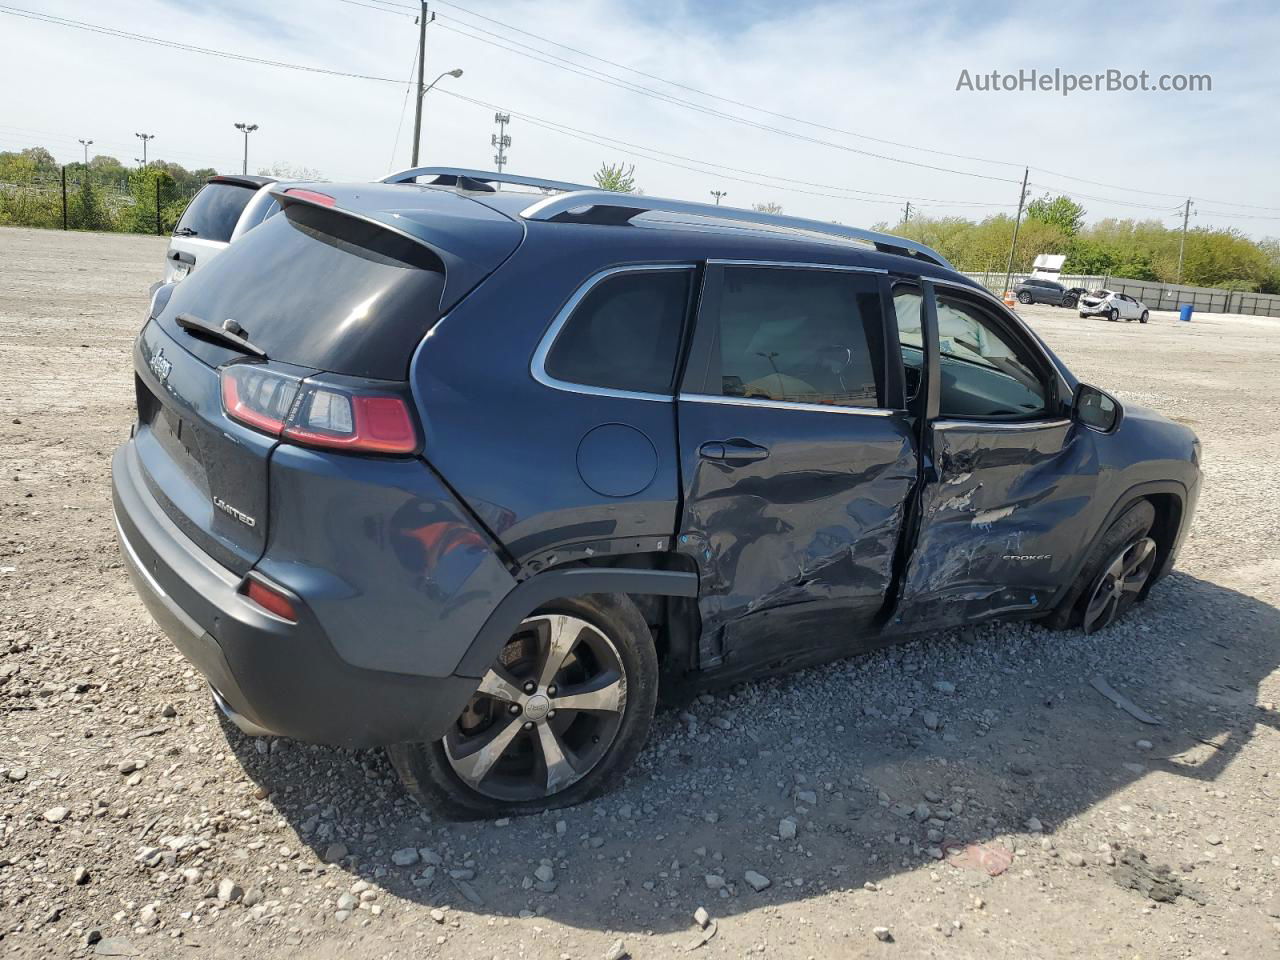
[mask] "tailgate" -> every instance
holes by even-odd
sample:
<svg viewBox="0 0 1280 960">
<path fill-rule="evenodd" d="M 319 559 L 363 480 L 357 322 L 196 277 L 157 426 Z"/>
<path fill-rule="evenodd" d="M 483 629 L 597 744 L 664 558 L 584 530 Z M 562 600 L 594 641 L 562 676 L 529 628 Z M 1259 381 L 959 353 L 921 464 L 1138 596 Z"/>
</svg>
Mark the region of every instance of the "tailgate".
<svg viewBox="0 0 1280 960">
<path fill-rule="evenodd" d="M 238 574 L 246 573 L 262 555 L 267 535 L 268 457 L 278 440 L 233 422 L 222 410 L 218 370 L 192 354 L 151 320 L 138 338 L 134 351 L 138 414 L 134 440 L 149 490 L 165 512 L 181 530 L 220 563 Z"/>
</svg>

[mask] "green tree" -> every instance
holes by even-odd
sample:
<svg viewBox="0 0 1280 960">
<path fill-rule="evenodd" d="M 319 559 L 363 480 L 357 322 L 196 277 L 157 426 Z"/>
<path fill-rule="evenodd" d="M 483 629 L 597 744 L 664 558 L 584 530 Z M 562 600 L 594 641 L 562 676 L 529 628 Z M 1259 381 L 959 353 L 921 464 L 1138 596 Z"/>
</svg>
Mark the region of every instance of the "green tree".
<svg viewBox="0 0 1280 960">
<path fill-rule="evenodd" d="M 594 180 L 601 189 L 623 193 L 636 193 L 636 187 L 634 176 L 635 164 L 627 165 L 621 163 L 615 164 L 602 163 L 600 168 L 594 175 Z"/>
<path fill-rule="evenodd" d="M 111 229 L 112 225 L 109 213 L 102 203 L 99 189 L 94 185 L 92 177 L 85 175 L 80 180 L 79 189 L 69 197 L 69 225 L 75 229 L 99 231 Z"/>
<path fill-rule="evenodd" d="M 1085 208 L 1065 195 L 1052 197 L 1047 191 L 1043 197 L 1033 200 L 1027 205 L 1027 219 L 1058 226 L 1067 237 L 1074 237 L 1083 227 Z"/>
</svg>

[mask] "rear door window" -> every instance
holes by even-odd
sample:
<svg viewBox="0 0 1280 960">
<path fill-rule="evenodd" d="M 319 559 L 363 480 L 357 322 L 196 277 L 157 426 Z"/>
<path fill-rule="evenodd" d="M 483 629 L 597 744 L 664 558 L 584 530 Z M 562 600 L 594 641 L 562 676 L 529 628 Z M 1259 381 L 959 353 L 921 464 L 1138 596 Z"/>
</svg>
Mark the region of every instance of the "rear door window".
<svg viewBox="0 0 1280 960">
<path fill-rule="evenodd" d="M 566 383 L 621 391 L 671 395 L 683 324 L 689 308 L 692 268 L 626 270 L 600 280 L 580 300 L 555 336 L 542 368 L 550 378 Z"/>
<path fill-rule="evenodd" d="M 245 207 L 255 194 L 256 189 L 229 183 L 209 183 L 200 190 L 187 207 L 175 228 L 175 235 L 188 235 L 219 242 L 228 242 L 239 218 Z"/>
<path fill-rule="evenodd" d="M 790 268 L 727 266 L 724 270 L 718 315 L 719 384 L 708 383 L 724 396 L 842 407 L 878 407 L 883 405 L 883 320 L 878 280 L 872 275 L 849 271 Z"/>
</svg>

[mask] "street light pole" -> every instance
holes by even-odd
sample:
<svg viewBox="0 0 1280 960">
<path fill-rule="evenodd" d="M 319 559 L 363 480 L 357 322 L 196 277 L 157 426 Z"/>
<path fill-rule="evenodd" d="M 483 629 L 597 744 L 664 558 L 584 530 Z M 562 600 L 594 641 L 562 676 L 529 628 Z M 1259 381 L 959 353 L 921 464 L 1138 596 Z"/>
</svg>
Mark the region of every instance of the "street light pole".
<svg viewBox="0 0 1280 960">
<path fill-rule="evenodd" d="M 445 77 L 459 78 L 463 75 L 463 71 L 460 67 L 440 73 L 432 82 L 421 89 L 416 114 L 414 140 L 412 152 L 411 166 L 416 167 L 419 161 L 422 110 L 425 97 L 428 92 Z"/>
<path fill-rule="evenodd" d="M 715 205 L 720 205 L 720 201 L 723 196 L 727 195 L 727 191 L 715 190 L 710 191 L 711 195 L 715 198 Z"/>
<path fill-rule="evenodd" d="M 244 148 L 242 174 L 247 175 L 247 164 L 248 142 L 249 134 L 260 128 L 257 124 L 250 124 L 238 122 L 233 125 L 244 134 Z"/>
<path fill-rule="evenodd" d="M 147 164 L 147 144 L 150 139 L 154 139 L 155 135 L 146 133 L 135 133 L 136 137 L 142 140 L 143 156 L 141 162 L 143 167 L 145 168 Z"/>
<path fill-rule="evenodd" d="M 79 141 L 82 145 L 84 149 L 84 165 L 87 170 L 89 163 L 88 148 L 95 142 L 91 139 L 79 139 Z"/>
</svg>

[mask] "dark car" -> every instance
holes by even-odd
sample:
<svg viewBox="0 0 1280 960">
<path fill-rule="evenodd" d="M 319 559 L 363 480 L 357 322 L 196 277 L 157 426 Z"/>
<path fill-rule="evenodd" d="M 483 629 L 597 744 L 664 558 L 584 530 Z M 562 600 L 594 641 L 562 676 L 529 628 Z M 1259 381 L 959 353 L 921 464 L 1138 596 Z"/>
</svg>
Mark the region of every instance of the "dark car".
<svg viewBox="0 0 1280 960">
<path fill-rule="evenodd" d="M 1056 281 L 1033 277 L 1028 277 L 1015 284 L 1014 291 L 1018 301 L 1024 304 L 1043 303 L 1056 306 L 1073 307 L 1078 303 L 1081 288 L 1068 288 Z"/>
<path fill-rule="evenodd" d="M 638 755 L 660 692 L 734 681 L 854 654 L 900 638 L 998 617 L 1035 619 L 1053 627 L 1101 630 L 1141 600 L 1173 565 L 1200 488 L 1199 443 L 1189 429 L 1081 383 L 1015 314 L 929 249 L 907 240 L 826 223 L 439 167 L 402 174 L 393 182 L 276 193 L 283 209 L 183 283 L 161 289 L 134 348 L 138 420 L 111 466 L 119 538 L 134 584 L 159 624 L 209 681 L 224 712 L 246 731 L 351 747 L 385 746 L 410 791 L 462 815 L 493 815 L 576 803 L 605 787 Z"/>
</svg>

